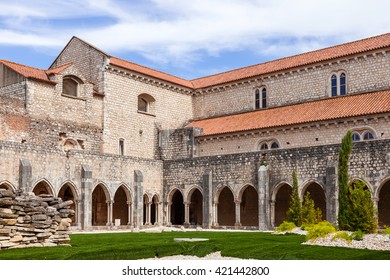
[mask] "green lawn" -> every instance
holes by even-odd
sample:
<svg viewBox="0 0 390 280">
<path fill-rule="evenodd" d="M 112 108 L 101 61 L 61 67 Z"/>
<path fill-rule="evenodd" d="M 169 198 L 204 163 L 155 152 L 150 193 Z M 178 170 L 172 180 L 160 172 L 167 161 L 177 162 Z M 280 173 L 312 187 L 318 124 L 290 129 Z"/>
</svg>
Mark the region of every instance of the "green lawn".
<svg viewBox="0 0 390 280">
<path fill-rule="evenodd" d="M 316 246 L 301 245 L 305 237 L 291 234 L 282 236 L 269 233 L 253 232 L 165 232 L 163 233 L 122 233 L 88 234 L 71 234 L 71 247 L 34 248 L 5 250 L 0 251 L 0 259 L 7 260 L 19 259 L 24 260 L 34 259 L 39 260 L 49 259 L 54 260 L 128 260 L 154 257 L 158 255 L 159 257 L 179 254 L 203 256 L 219 250 L 223 256 L 269 260 L 333 260 L 340 259 L 344 260 L 353 259 L 367 260 L 376 259 L 390 259 L 390 251 L 378 251 L 341 248 L 331 248 Z M 172 238 L 209 238 L 209 241 L 188 243 L 190 242 L 175 243 Z"/>
</svg>

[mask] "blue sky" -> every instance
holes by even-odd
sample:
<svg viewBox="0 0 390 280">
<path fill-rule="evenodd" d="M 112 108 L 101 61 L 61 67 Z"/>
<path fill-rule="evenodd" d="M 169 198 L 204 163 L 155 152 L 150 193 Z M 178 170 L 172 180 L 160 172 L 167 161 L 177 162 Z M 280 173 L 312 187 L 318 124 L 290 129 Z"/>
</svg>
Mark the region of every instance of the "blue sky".
<svg viewBox="0 0 390 280">
<path fill-rule="evenodd" d="M 229 0 L 146 0 L 142 1 L 108 0 L 5 0 L 0 0 L 0 58 L 39 68 L 47 69 L 72 36 L 77 36 L 111 55 L 188 79 L 200 77 L 333 45 L 390 32 L 390 0 L 373 0 L 369 1 L 355 0 Z"/>
</svg>

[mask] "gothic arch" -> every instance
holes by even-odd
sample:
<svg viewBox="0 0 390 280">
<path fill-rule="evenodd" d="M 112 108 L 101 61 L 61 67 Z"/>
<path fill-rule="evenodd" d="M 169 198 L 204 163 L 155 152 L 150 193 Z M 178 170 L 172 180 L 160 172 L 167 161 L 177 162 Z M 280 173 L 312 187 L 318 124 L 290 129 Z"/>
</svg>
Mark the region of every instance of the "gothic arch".
<svg viewBox="0 0 390 280">
<path fill-rule="evenodd" d="M 168 197 L 168 202 L 170 202 L 170 221 L 172 225 L 183 225 L 184 223 L 185 208 L 184 207 L 184 196 L 181 190 L 177 188 L 173 188 L 175 189 L 172 189 Z"/>
<path fill-rule="evenodd" d="M 275 226 L 279 226 L 286 218 L 286 213 L 289 208 L 290 198 L 292 191 L 292 187 L 289 183 L 285 182 L 280 182 L 280 183 L 276 185 L 273 189 L 272 196 L 272 200 L 274 203 L 273 208 L 273 225 Z"/>
<path fill-rule="evenodd" d="M 77 202 L 78 196 L 77 189 L 74 184 L 70 181 L 67 181 L 62 184 L 60 189 L 58 193 L 58 197 L 60 197 L 63 201 L 67 201 L 70 200 L 74 203 L 70 205 L 70 209 L 74 210 L 75 211 L 75 215 L 71 218 L 72 220 L 72 225 L 74 225 L 77 223 L 78 211 Z"/>
<path fill-rule="evenodd" d="M 234 226 L 235 224 L 236 219 L 235 206 L 235 199 L 234 194 L 230 187 L 226 186 L 222 186 L 218 191 L 217 196 L 217 200 L 218 224 L 222 226 Z"/>
<path fill-rule="evenodd" d="M 0 189 L 5 189 L 9 190 L 14 191 L 16 190 L 14 186 L 8 181 L 3 181 L 1 182 L 0 183 Z"/>
<path fill-rule="evenodd" d="M 44 194 L 49 195 L 53 195 L 54 197 L 54 189 L 49 181 L 43 178 L 36 183 L 33 188 L 32 191 L 37 196 Z"/>
<path fill-rule="evenodd" d="M 108 219 L 108 213 L 109 207 L 108 209 L 108 204 L 110 200 L 110 194 L 107 187 L 104 183 L 98 183 L 93 190 L 92 195 L 92 225 L 94 226 L 98 226 L 107 225 L 109 220 Z"/>
<path fill-rule="evenodd" d="M 365 180 L 358 177 L 353 177 L 349 180 L 349 184 L 353 184 L 355 181 L 359 181 L 363 182 L 369 191 L 370 191 L 372 199 L 374 196 L 374 194 L 373 187 L 366 181 Z"/>
<path fill-rule="evenodd" d="M 200 227 L 203 223 L 203 194 L 202 190 L 198 187 L 193 187 L 188 193 L 188 202 L 190 203 L 189 208 L 189 223 L 192 225 L 200 225 Z"/>
<path fill-rule="evenodd" d="M 300 193 L 301 201 L 303 202 L 307 192 L 311 193 L 310 194 L 310 198 L 314 201 L 315 208 L 319 208 L 321 210 L 322 214 L 322 219 L 326 221 L 327 213 L 326 211 L 327 207 L 327 201 L 325 189 L 322 184 L 315 180 L 309 180 L 304 183 Z"/>
<path fill-rule="evenodd" d="M 114 195 L 113 204 L 113 211 L 112 215 L 114 221 L 118 220 L 120 225 L 125 225 L 128 223 L 129 219 L 129 214 L 128 205 L 131 201 L 131 197 L 130 192 L 126 186 L 124 185 L 120 185 L 116 190 Z"/>
<path fill-rule="evenodd" d="M 381 182 L 377 190 L 377 192 L 375 196 L 377 198 L 378 204 L 378 222 L 380 227 L 389 226 L 390 226 L 390 177 L 388 177 L 381 181 Z"/>
<path fill-rule="evenodd" d="M 152 225 L 157 224 L 158 224 L 159 218 L 159 210 L 160 198 L 159 194 L 155 193 L 152 195 L 151 204 L 151 210 L 150 208 L 151 214 L 150 212 L 151 218 L 150 216 L 151 221 L 150 221 Z"/>
<path fill-rule="evenodd" d="M 242 226 L 258 226 L 259 222 L 259 206 L 258 193 L 255 187 L 249 184 L 242 186 L 239 192 L 238 200 L 240 201 L 240 221 Z"/>
</svg>

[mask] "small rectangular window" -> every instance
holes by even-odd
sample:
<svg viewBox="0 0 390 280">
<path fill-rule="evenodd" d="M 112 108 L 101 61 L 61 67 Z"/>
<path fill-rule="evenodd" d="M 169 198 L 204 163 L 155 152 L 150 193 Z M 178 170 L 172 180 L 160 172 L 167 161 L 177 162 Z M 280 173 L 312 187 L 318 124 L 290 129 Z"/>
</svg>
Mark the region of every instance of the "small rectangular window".
<svg viewBox="0 0 390 280">
<path fill-rule="evenodd" d="M 124 154 L 124 141 L 125 140 L 121 139 L 119 141 L 119 155 L 123 156 Z"/>
</svg>

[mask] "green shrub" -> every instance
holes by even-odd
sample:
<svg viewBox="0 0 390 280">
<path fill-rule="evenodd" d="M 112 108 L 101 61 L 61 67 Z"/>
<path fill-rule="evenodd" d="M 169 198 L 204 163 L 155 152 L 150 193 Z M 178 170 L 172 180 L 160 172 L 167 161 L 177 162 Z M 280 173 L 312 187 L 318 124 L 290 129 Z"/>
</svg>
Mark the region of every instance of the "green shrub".
<svg viewBox="0 0 390 280">
<path fill-rule="evenodd" d="M 390 235 L 390 227 L 386 227 L 385 225 L 385 229 L 380 233 L 385 234 L 386 234 Z"/>
<path fill-rule="evenodd" d="M 315 238 L 324 237 L 330 233 L 336 232 L 336 229 L 333 224 L 332 224 L 327 221 L 323 221 L 319 223 L 311 226 L 307 226 L 306 229 L 308 232 L 306 236 L 306 240 L 317 239 Z"/>
<path fill-rule="evenodd" d="M 371 198 L 371 192 L 367 188 L 364 182 L 359 181 L 355 181 L 352 185 L 349 185 L 349 199 L 350 203 L 349 207 L 350 209 L 347 224 L 347 229 L 351 231 L 356 231 L 360 230 L 366 233 L 376 233 L 378 225 L 376 217 L 376 210 L 374 206 L 374 203 Z"/>
<path fill-rule="evenodd" d="M 289 222 L 294 223 L 297 227 L 301 226 L 302 222 L 302 207 L 298 189 L 298 181 L 297 176 L 295 170 L 292 173 L 293 183 L 292 192 L 290 197 L 290 201 L 289 208 L 286 214 L 288 223 Z"/>
<path fill-rule="evenodd" d="M 315 208 L 315 206 L 314 202 L 311 198 L 310 196 L 310 192 L 307 192 L 305 196 L 304 201 L 302 208 L 302 224 L 305 225 L 313 225 L 318 223 L 321 222 L 322 218 L 322 212 L 319 208 Z"/>
<path fill-rule="evenodd" d="M 282 224 L 277 227 L 276 232 L 289 232 L 293 230 L 296 226 L 294 223 L 286 221 L 285 220 Z"/>
<path fill-rule="evenodd" d="M 352 238 L 355 240 L 359 240 L 357 241 L 363 240 L 364 234 L 364 232 L 363 231 L 359 229 L 360 230 L 355 231 L 352 235 Z"/>
<path fill-rule="evenodd" d="M 348 232 L 344 231 L 340 231 L 336 232 L 332 239 L 333 240 L 339 239 L 343 239 L 347 241 L 349 244 L 352 241 L 353 237 Z"/>
</svg>

